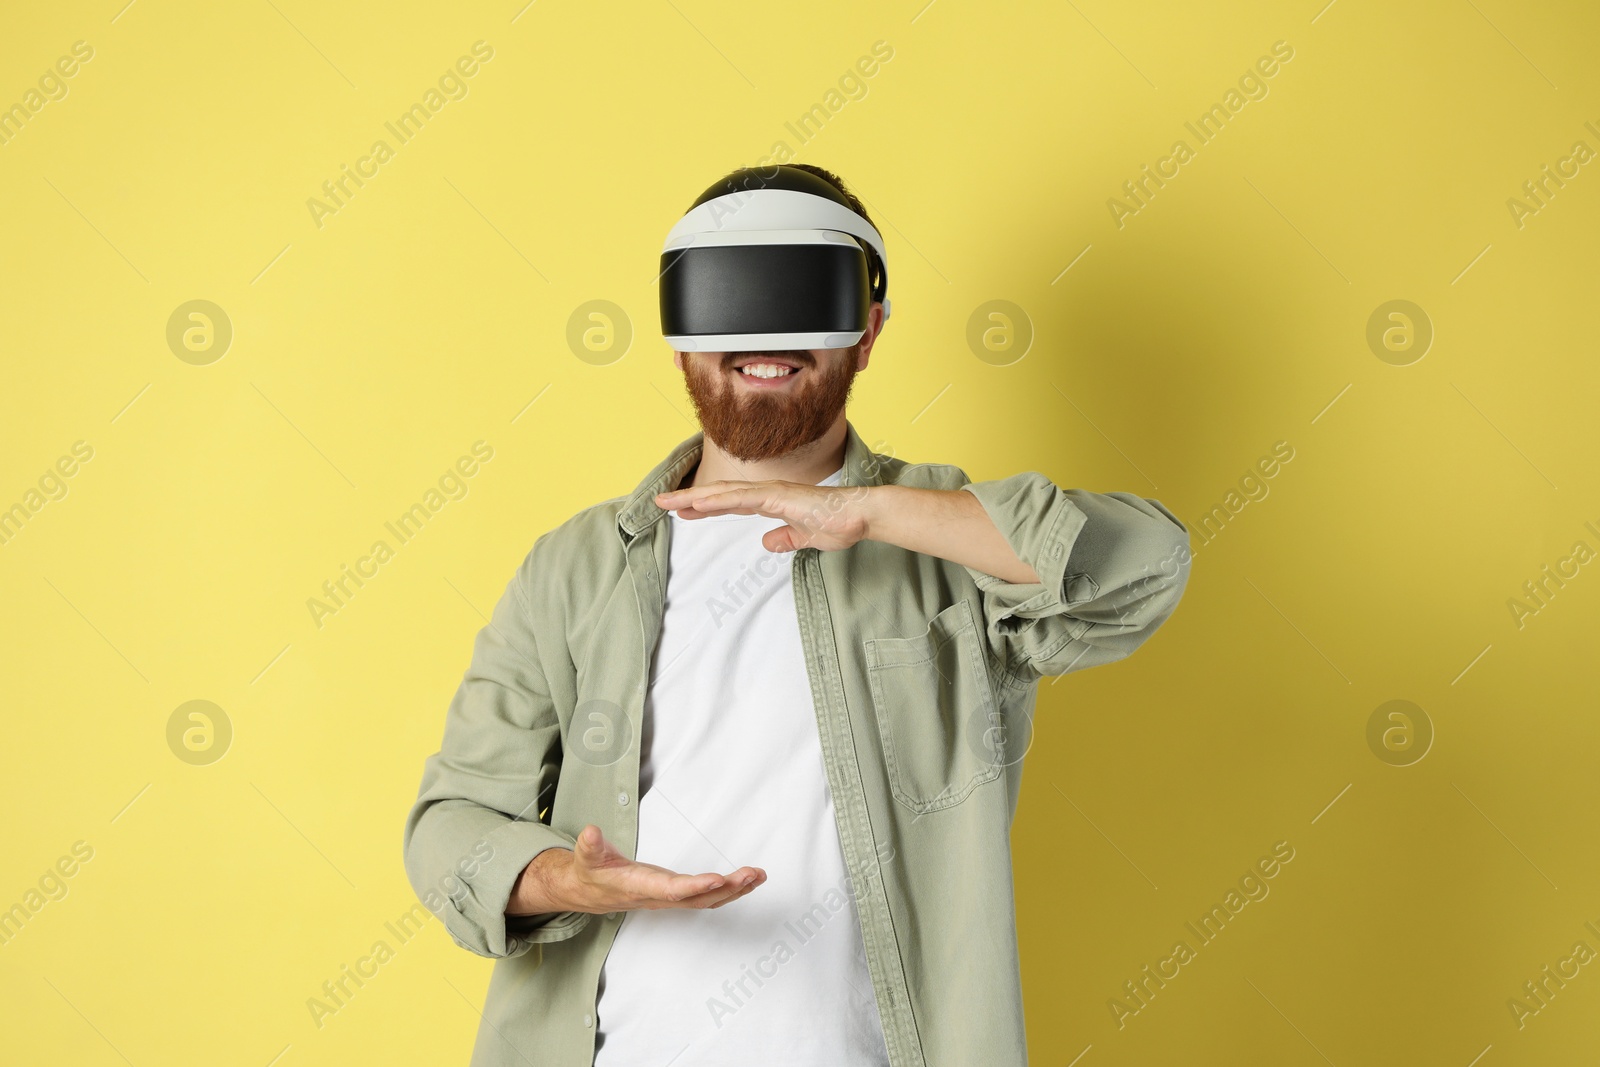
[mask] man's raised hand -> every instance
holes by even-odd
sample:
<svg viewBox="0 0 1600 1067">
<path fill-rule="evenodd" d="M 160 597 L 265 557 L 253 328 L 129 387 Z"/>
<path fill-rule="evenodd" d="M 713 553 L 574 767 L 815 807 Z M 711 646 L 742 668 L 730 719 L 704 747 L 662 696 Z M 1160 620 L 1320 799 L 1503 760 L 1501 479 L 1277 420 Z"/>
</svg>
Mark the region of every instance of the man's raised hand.
<svg viewBox="0 0 1600 1067">
<path fill-rule="evenodd" d="M 842 487 L 821 486 L 777 480 L 759 482 L 722 480 L 657 494 L 655 501 L 660 508 L 674 511 L 684 520 L 715 514 L 761 515 L 784 520 L 788 524 L 766 532 L 762 539 L 764 547 L 773 552 L 788 552 L 807 546 L 828 552 L 847 548 L 868 536 L 870 515 L 867 505 L 874 496 L 866 486 Z"/>
</svg>

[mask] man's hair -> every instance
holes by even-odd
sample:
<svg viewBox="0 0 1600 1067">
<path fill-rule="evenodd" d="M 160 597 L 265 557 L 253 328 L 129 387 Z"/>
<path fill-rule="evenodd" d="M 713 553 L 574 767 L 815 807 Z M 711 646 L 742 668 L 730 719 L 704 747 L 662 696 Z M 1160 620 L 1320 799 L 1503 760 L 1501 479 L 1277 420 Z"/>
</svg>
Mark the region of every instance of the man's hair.
<svg viewBox="0 0 1600 1067">
<path fill-rule="evenodd" d="M 868 222 L 872 223 L 870 216 L 858 198 L 846 186 L 842 178 L 834 173 L 816 165 L 799 163 L 792 163 L 784 165 L 807 172 L 828 182 L 846 199 L 852 210 Z"/>
</svg>

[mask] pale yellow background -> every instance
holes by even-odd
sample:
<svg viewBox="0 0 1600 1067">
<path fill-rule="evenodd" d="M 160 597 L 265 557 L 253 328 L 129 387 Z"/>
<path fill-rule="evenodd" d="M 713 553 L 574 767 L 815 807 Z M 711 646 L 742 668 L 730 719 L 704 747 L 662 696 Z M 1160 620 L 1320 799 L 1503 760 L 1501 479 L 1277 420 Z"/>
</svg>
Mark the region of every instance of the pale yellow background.
<svg viewBox="0 0 1600 1067">
<path fill-rule="evenodd" d="M 1600 565 L 1590 564 L 1519 630 L 1506 601 L 1600 526 L 1594 323 L 1600 164 L 1590 164 L 1519 230 L 1505 202 L 1600 123 L 1600 14 L 1583 2 L 1108 3 L 759 5 L 701 0 L 373 5 L 109 2 L 9 5 L 0 32 L 0 105 L 16 101 L 79 39 L 96 53 L 1 153 L 0 507 L 16 503 L 78 439 L 95 455 L 0 553 L 4 694 L 0 908 L 16 903 L 80 839 L 95 855 L 0 953 L 0 1062 L 99 1065 L 465 1063 L 491 964 L 454 946 L 436 920 L 404 946 L 384 929 L 415 902 L 401 869 L 401 824 L 480 625 L 535 537 L 586 505 L 625 492 L 695 424 L 656 322 L 659 241 L 696 194 L 728 169 L 764 160 L 778 141 L 852 182 L 887 236 L 895 313 L 850 408 L 865 438 L 907 459 L 955 462 L 980 479 L 1036 468 L 1065 485 L 1154 496 L 1193 525 L 1280 439 L 1296 456 L 1196 559 L 1186 600 L 1162 632 L 1129 661 L 1044 685 L 1014 840 L 1030 1044 L 1035 1062 L 1095 1064 L 1584 1064 L 1600 1053 L 1600 965 L 1590 964 L 1519 1030 L 1506 1002 L 1600 924 L 1595 647 Z M 1279 840 L 1297 850 L 1272 887 L 1120 1030 L 1106 1004 Z M 1281 39 L 1295 58 L 1121 230 L 1105 204 Z M 339 213 L 317 228 L 305 204 L 480 39 L 495 56 Z M 481 438 L 495 457 L 321 629 L 305 604 Z M 1438 734 L 1421 763 L 1387 766 L 1366 745 L 1367 717 L 1391 698 L 1417 702 Z M 1437 337 L 1419 363 L 1391 367 L 1366 347 L 1367 317 L 1391 298 L 1425 308 Z M 167 349 L 167 317 L 193 298 L 225 308 L 235 336 L 224 359 L 192 367 Z M 167 718 L 189 699 L 214 700 L 235 728 L 223 760 L 191 767 L 167 748 Z M 994 298 L 1023 307 L 1035 336 L 1021 361 L 994 367 L 967 347 L 968 316 Z M 568 316 L 596 298 L 622 306 L 635 332 L 624 358 L 595 366 L 567 347 Z M 806 145 L 787 128 L 881 39 L 894 54 Z M 320 1029 L 305 1002 L 383 938 L 397 951 Z"/>
</svg>

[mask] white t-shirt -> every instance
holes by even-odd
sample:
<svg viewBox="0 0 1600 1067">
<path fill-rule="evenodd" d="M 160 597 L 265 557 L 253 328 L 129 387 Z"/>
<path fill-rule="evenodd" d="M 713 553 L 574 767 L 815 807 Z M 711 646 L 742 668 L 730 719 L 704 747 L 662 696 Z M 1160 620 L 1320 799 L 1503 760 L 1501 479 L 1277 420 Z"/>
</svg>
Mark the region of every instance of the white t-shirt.
<svg viewBox="0 0 1600 1067">
<path fill-rule="evenodd" d="M 690 875 L 760 866 L 769 879 L 746 895 L 719 908 L 626 911 L 600 975 L 596 1067 L 704 1067 L 887 1067 L 888 1058 L 835 821 L 791 585 L 794 552 L 772 553 L 761 545 L 761 535 L 785 523 L 764 516 L 714 515 L 688 521 L 670 513 L 670 561 L 662 629 L 644 708 L 637 859 Z M 842 469 L 818 484 L 838 485 Z"/>
</svg>

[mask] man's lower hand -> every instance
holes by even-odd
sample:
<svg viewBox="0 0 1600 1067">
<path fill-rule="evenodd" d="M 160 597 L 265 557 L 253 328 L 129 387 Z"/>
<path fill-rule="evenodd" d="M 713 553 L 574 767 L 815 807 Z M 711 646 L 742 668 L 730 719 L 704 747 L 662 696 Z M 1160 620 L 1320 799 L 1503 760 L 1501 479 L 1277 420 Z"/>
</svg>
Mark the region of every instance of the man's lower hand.
<svg viewBox="0 0 1600 1067">
<path fill-rule="evenodd" d="M 653 910 L 665 908 L 718 908 L 746 894 L 766 881 L 765 870 L 747 866 L 728 874 L 680 874 L 655 865 L 628 860 L 593 824 L 585 826 L 576 839 L 575 849 L 549 848 L 537 855 L 520 874 L 512 890 L 505 914 L 523 916 L 572 911 L 599 914 L 631 910 Z"/>
</svg>

